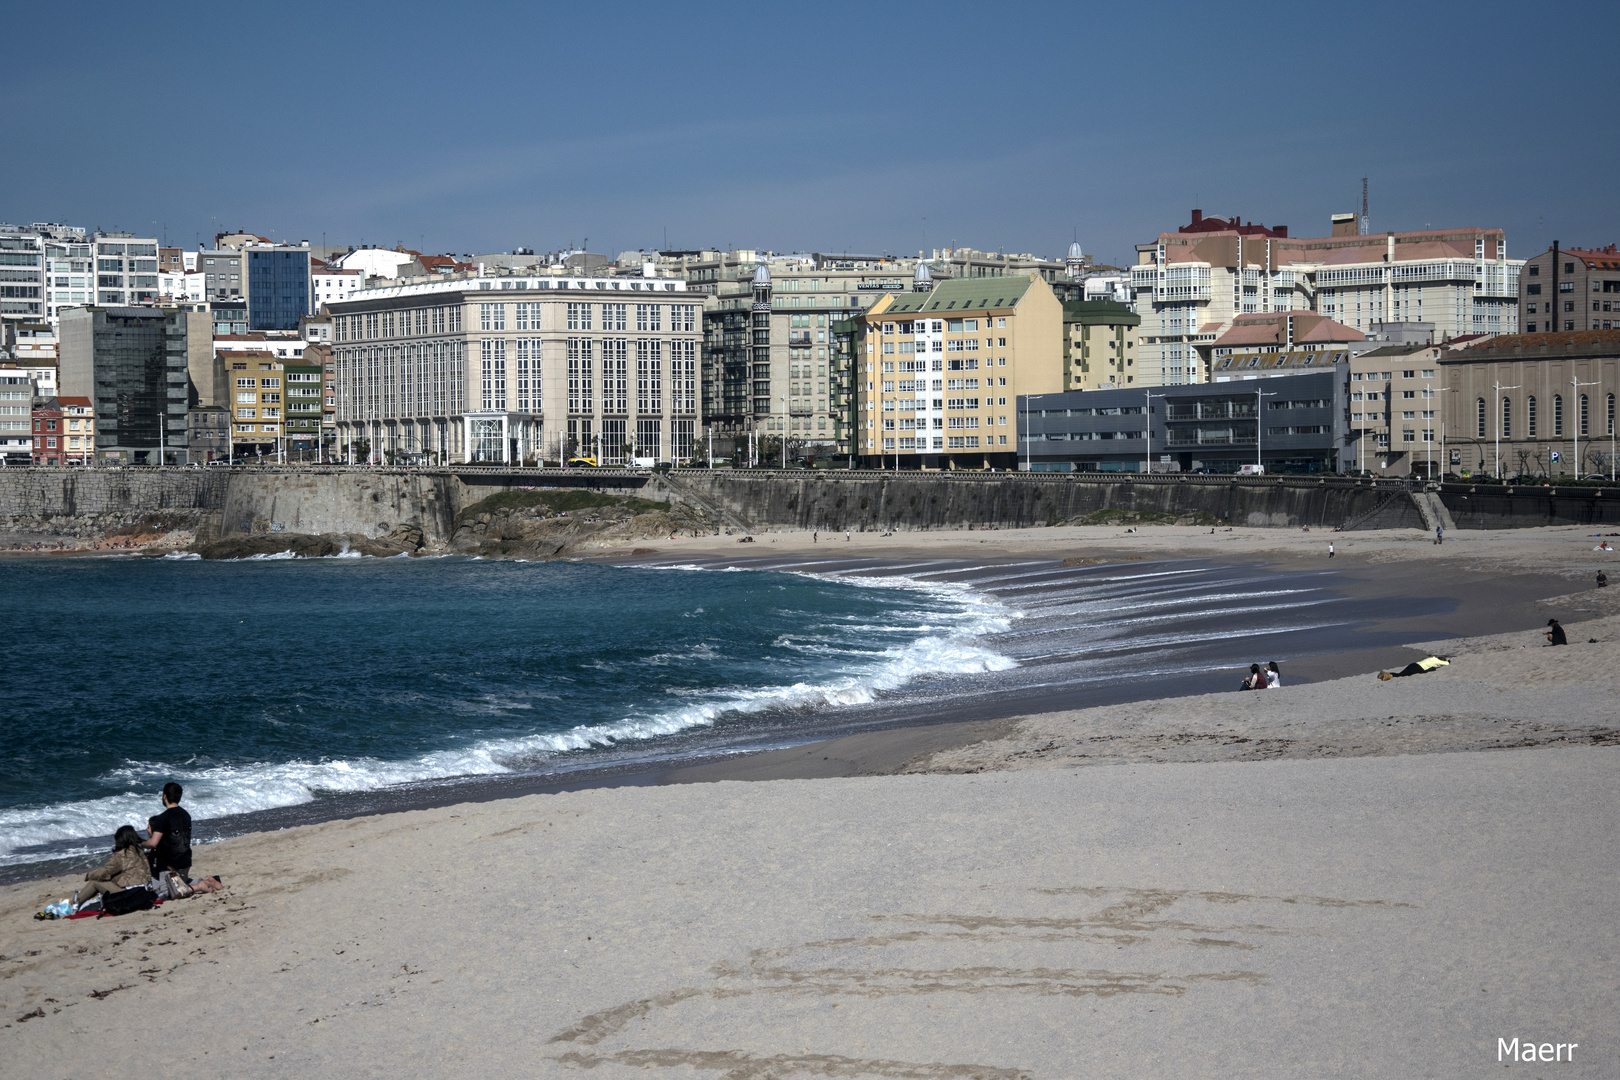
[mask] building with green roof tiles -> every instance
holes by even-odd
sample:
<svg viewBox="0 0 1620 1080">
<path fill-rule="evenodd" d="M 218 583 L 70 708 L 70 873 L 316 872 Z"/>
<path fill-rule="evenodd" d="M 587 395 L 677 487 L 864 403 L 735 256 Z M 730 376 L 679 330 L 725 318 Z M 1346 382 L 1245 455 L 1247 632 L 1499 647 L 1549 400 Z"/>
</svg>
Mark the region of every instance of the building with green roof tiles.
<svg viewBox="0 0 1620 1080">
<path fill-rule="evenodd" d="M 1013 469 L 1019 467 L 1015 416 L 1019 395 L 1051 392 L 1064 386 L 1062 360 L 1063 306 L 1050 286 L 1037 272 L 1028 275 L 957 279 L 934 283 L 919 277 L 917 292 L 887 296 L 865 314 L 866 333 L 856 365 L 854 426 L 858 454 L 866 466 L 929 469 Z"/>
</svg>

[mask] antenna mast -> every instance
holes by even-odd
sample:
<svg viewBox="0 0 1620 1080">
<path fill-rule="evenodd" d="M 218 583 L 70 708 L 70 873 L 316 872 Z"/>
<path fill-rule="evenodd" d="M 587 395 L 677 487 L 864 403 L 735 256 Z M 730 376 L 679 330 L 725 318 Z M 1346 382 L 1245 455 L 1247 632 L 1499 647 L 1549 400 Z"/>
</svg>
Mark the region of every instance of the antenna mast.
<svg viewBox="0 0 1620 1080">
<path fill-rule="evenodd" d="M 1362 206 L 1359 224 L 1359 235 L 1367 235 L 1369 231 L 1368 192 L 1368 178 L 1363 176 Z"/>
</svg>

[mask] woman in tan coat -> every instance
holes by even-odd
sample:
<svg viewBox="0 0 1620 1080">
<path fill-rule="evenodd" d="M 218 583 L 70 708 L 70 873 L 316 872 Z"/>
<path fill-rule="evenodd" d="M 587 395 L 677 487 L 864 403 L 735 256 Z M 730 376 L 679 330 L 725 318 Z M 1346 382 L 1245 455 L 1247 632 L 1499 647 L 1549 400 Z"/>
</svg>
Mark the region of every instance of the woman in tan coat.
<svg viewBox="0 0 1620 1080">
<path fill-rule="evenodd" d="M 142 848 L 138 832 L 132 826 L 126 825 L 116 830 L 114 851 L 104 864 L 88 872 L 85 877 L 86 884 L 79 889 L 74 899 L 76 905 L 81 906 L 93 897 L 103 892 L 118 892 L 130 887 L 148 885 L 151 879 L 150 865 Z"/>
</svg>

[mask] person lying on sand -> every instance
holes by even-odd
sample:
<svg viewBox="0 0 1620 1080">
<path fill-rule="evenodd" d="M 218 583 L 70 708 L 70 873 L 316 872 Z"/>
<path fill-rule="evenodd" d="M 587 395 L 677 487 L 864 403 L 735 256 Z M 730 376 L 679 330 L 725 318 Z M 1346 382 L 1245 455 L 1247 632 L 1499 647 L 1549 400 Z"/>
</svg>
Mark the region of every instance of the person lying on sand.
<svg viewBox="0 0 1620 1080">
<path fill-rule="evenodd" d="M 1431 656 L 1419 661 L 1412 662 L 1398 672 L 1380 671 L 1377 676 L 1382 682 L 1398 677 L 1405 677 L 1421 674 L 1438 669 L 1438 667 L 1449 665 L 1449 661 L 1440 657 Z"/>
</svg>

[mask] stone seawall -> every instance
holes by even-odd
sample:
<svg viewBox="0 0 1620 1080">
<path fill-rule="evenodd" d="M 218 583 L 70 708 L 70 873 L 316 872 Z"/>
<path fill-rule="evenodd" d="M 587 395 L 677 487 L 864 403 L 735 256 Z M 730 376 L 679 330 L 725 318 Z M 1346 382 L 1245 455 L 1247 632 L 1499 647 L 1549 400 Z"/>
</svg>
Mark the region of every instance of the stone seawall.
<svg viewBox="0 0 1620 1080">
<path fill-rule="evenodd" d="M 220 536 L 266 531 L 314 534 L 351 533 L 380 538 L 403 527 L 419 529 L 426 544 L 446 543 L 452 534 L 455 515 L 462 504 L 462 489 L 455 476 L 439 473 L 315 469 L 248 473 L 232 476 L 221 509 Z"/>
<path fill-rule="evenodd" d="M 1265 527 L 1332 527 L 1372 509 L 1387 493 L 1366 487 L 1287 480 L 1242 482 L 1086 480 L 1028 474 L 960 477 L 938 474 L 861 474 L 845 478 L 832 473 L 770 476 L 718 471 L 711 473 L 682 473 L 674 481 L 756 527 L 786 526 L 830 531 L 1001 528 L 1090 523 L 1181 520 Z"/>
<path fill-rule="evenodd" d="M 696 507 L 711 519 L 739 529 L 906 530 L 1004 528 L 1090 523 L 1216 522 L 1255 527 L 1425 528 L 1438 502 L 1460 529 L 1518 528 L 1545 525 L 1620 525 L 1620 489 L 1446 484 L 1424 498 L 1428 512 L 1403 487 L 1307 478 L 1199 478 L 1104 479 L 1032 474 L 993 474 L 688 471 L 665 475 L 607 470 L 373 470 L 331 468 L 104 470 L 0 469 L 0 532 L 84 537 L 139 523 L 195 531 L 199 539 L 255 532 L 349 533 L 375 538 L 414 528 L 429 547 L 449 542 L 460 509 L 497 492 L 530 488 L 583 488 Z"/>
</svg>

